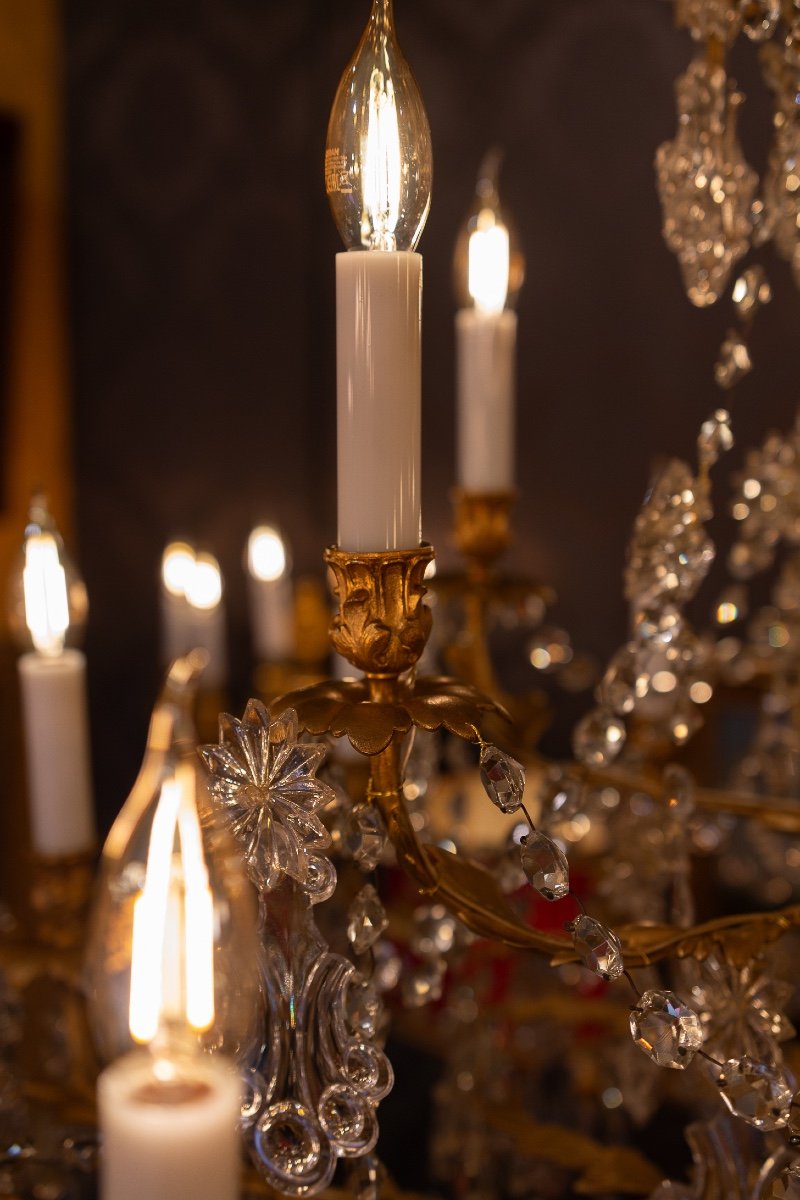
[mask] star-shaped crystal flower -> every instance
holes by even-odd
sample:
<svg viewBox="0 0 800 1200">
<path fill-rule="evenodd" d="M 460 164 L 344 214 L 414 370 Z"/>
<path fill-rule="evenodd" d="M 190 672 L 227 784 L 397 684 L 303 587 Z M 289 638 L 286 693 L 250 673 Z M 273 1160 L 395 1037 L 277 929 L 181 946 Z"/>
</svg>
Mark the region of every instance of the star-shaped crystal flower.
<svg viewBox="0 0 800 1200">
<path fill-rule="evenodd" d="M 290 708 L 273 721 L 262 703 L 250 699 L 241 721 L 226 713 L 220 716 L 220 744 L 200 747 L 200 754 L 211 777 L 211 790 L 230 829 L 243 847 L 246 863 L 253 882 L 260 890 L 276 888 L 286 874 L 305 887 L 313 886 L 321 863 L 314 853 L 330 845 L 330 836 L 317 813 L 335 798 L 334 790 L 315 777 L 327 750 L 321 743 L 298 743 L 298 715 Z"/>
</svg>

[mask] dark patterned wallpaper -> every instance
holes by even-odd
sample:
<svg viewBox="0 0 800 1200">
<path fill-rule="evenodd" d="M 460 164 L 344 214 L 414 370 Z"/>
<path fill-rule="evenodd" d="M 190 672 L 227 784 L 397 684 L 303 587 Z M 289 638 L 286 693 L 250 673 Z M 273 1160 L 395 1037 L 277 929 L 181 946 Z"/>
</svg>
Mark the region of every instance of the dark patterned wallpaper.
<svg viewBox="0 0 800 1200">
<path fill-rule="evenodd" d="M 220 557 L 226 575 L 236 691 L 246 691 L 248 650 L 241 552 L 253 520 L 269 514 L 286 526 L 301 570 L 318 570 L 321 547 L 335 537 L 333 260 L 338 244 L 322 185 L 323 144 L 330 101 L 367 16 L 368 0 L 69 0 L 63 4 L 71 326 L 81 555 L 93 605 L 89 650 L 99 794 L 107 818 L 121 802 L 135 772 L 156 677 L 157 565 L 164 542 L 181 532 L 204 542 Z M 710 372 L 729 313 L 693 310 L 683 295 L 675 262 L 662 245 L 652 166 L 654 150 L 674 130 L 673 81 L 690 57 L 688 37 L 672 29 L 670 5 L 655 0 L 395 0 L 400 41 L 418 76 L 432 126 L 435 160 L 433 208 L 420 248 L 424 256 L 424 528 L 447 556 L 448 488 L 454 475 L 451 257 L 456 231 L 469 205 L 479 158 L 494 141 L 507 149 L 502 190 L 521 230 L 529 276 L 520 304 L 518 565 L 556 585 L 561 597 L 560 616 L 581 644 L 606 655 L 622 634 L 625 615 L 620 582 L 626 536 L 656 454 L 691 453 L 699 422 L 718 402 Z M 785 266 L 766 256 L 777 298 L 757 324 L 752 347 L 758 367 L 732 405 L 740 446 L 790 419 L 795 404 L 796 342 L 800 303 Z M 770 114 L 749 53 L 738 72 L 748 94 L 743 134 L 755 166 L 762 163 Z"/>
</svg>

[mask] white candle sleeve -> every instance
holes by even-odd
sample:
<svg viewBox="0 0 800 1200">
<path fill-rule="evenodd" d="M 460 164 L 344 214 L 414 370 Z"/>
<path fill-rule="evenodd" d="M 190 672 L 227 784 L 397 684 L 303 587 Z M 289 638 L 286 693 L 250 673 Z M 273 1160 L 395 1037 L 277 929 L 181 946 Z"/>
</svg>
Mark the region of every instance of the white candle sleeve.
<svg viewBox="0 0 800 1200">
<path fill-rule="evenodd" d="M 515 366 L 517 318 L 513 311 L 506 310 L 497 314 L 484 314 L 472 309 L 459 311 L 456 318 L 458 410 L 458 483 L 464 490 L 485 493 L 507 491 L 514 487 Z"/>
<path fill-rule="evenodd" d="M 254 648 L 259 661 L 276 662 L 291 659 L 294 653 L 294 617 L 292 580 L 287 574 L 275 580 L 250 579 L 249 584 L 251 616 Z"/>
<path fill-rule="evenodd" d="M 414 252 L 353 251 L 337 254 L 338 515 L 340 548 L 359 552 L 414 548 L 420 543 L 421 298 L 422 258 Z"/>
<path fill-rule="evenodd" d="M 44 856 L 63 856 L 90 850 L 96 839 L 91 781 L 86 684 L 86 659 L 78 650 L 67 650 L 53 657 L 37 653 L 24 654 L 18 661 L 25 743 L 32 845 L 35 852 Z"/>
<path fill-rule="evenodd" d="M 149 1054 L 137 1051 L 110 1065 L 98 1080 L 98 1104 L 103 1143 L 101 1159 L 101 1200 L 224 1200 L 235 1200 L 239 1193 L 240 1166 L 237 1122 L 240 1106 L 240 1082 L 228 1063 L 209 1058 L 196 1059 L 172 1090 L 155 1078 Z"/>
</svg>

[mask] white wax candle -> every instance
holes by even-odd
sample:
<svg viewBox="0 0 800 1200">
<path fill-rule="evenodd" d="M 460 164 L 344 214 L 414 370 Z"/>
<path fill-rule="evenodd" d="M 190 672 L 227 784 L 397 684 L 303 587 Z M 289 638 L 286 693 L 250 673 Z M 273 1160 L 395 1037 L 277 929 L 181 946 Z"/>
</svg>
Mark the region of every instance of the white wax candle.
<svg viewBox="0 0 800 1200">
<path fill-rule="evenodd" d="M 420 359 L 422 258 L 414 252 L 353 251 L 337 254 L 338 515 L 340 548 L 357 552 L 415 548 L 420 543 L 420 435 L 421 373 Z"/>
<path fill-rule="evenodd" d="M 477 492 L 495 492 L 511 490 L 514 485 L 515 360 L 517 317 L 513 311 L 505 310 L 498 313 L 483 313 L 476 309 L 466 309 L 457 313 L 458 457 L 458 482 L 465 490 Z"/>
<path fill-rule="evenodd" d="M 86 686 L 86 659 L 80 651 L 70 649 L 53 656 L 28 652 L 18 660 L 26 750 L 28 788 L 33 850 L 44 856 L 63 856 L 88 850 L 95 844 L 95 827 L 91 781 Z"/>
<path fill-rule="evenodd" d="M 240 1109 L 240 1082 L 228 1063 L 200 1055 L 178 1065 L 175 1079 L 170 1083 L 145 1051 L 138 1051 L 116 1061 L 102 1073 L 98 1081 L 99 1120 L 103 1138 L 101 1161 L 101 1198 L 105 1200 L 232 1200 L 239 1196 L 239 1138 L 236 1125 Z"/>
<path fill-rule="evenodd" d="M 251 578 L 249 583 L 251 616 L 254 648 L 259 660 L 276 662 L 290 659 L 294 652 L 294 620 L 292 583 L 287 575 L 274 580 L 264 580 Z"/>
</svg>

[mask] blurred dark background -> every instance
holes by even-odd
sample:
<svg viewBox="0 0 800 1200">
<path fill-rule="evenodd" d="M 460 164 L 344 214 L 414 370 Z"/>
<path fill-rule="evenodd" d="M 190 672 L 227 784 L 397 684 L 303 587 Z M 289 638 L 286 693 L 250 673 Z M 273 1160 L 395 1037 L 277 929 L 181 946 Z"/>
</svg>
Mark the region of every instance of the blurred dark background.
<svg viewBox="0 0 800 1200">
<path fill-rule="evenodd" d="M 249 685 L 250 651 L 242 554 L 249 528 L 260 518 L 279 522 L 290 537 L 297 570 L 321 573 L 321 550 L 335 538 L 334 254 L 340 248 L 323 189 L 323 148 L 330 101 L 368 15 L 368 0 L 71 0 L 63 5 L 68 307 L 78 552 L 92 604 L 88 646 L 97 793 L 104 824 L 115 814 L 135 775 L 157 680 L 158 573 L 161 550 L 173 536 L 188 536 L 217 554 L 225 575 L 234 704 L 241 704 Z M 675 132 L 673 82 L 690 60 L 691 39 L 673 26 L 671 4 L 653 0 L 395 0 L 399 41 L 419 80 L 434 137 L 433 208 L 419 248 L 424 256 L 423 526 L 445 561 L 452 561 L 448 491 L 454 476 L 454 354 L 451 261 L 457 230 L 469 207 L 480 157 L 493 142 L 506 148 L 501 192 L 519 227 L 529 270 L 519 305 L 518 502 L 514 564 L 558 589 L 558 617 L 581 647 L 606 657 L 625 634 L 621 576 L 627 535 L 655 459 L 672 453 L 691 457 L 700 421 L 721 401 L 711 370 L 732 313 L 729 302 L 698 312 L 684 295 L 677 264 L 663 244 L 652 162 L 656 146 Z M 776 297 L 757 320 L 751 345 L 756 368 L 730 401 L 739 449 L 717 468 L 720 539 L 730 535 L 725 506 L 730 473 L 744 447 L 791 420 L 796 402 L 798 298 L 787 265 L 761 251 Z M 741 134 L 752 165 L 764 168 L 772 110 L 750 45 L 738 48 L 733 67 L 746 94 Z"/>
</svg>

